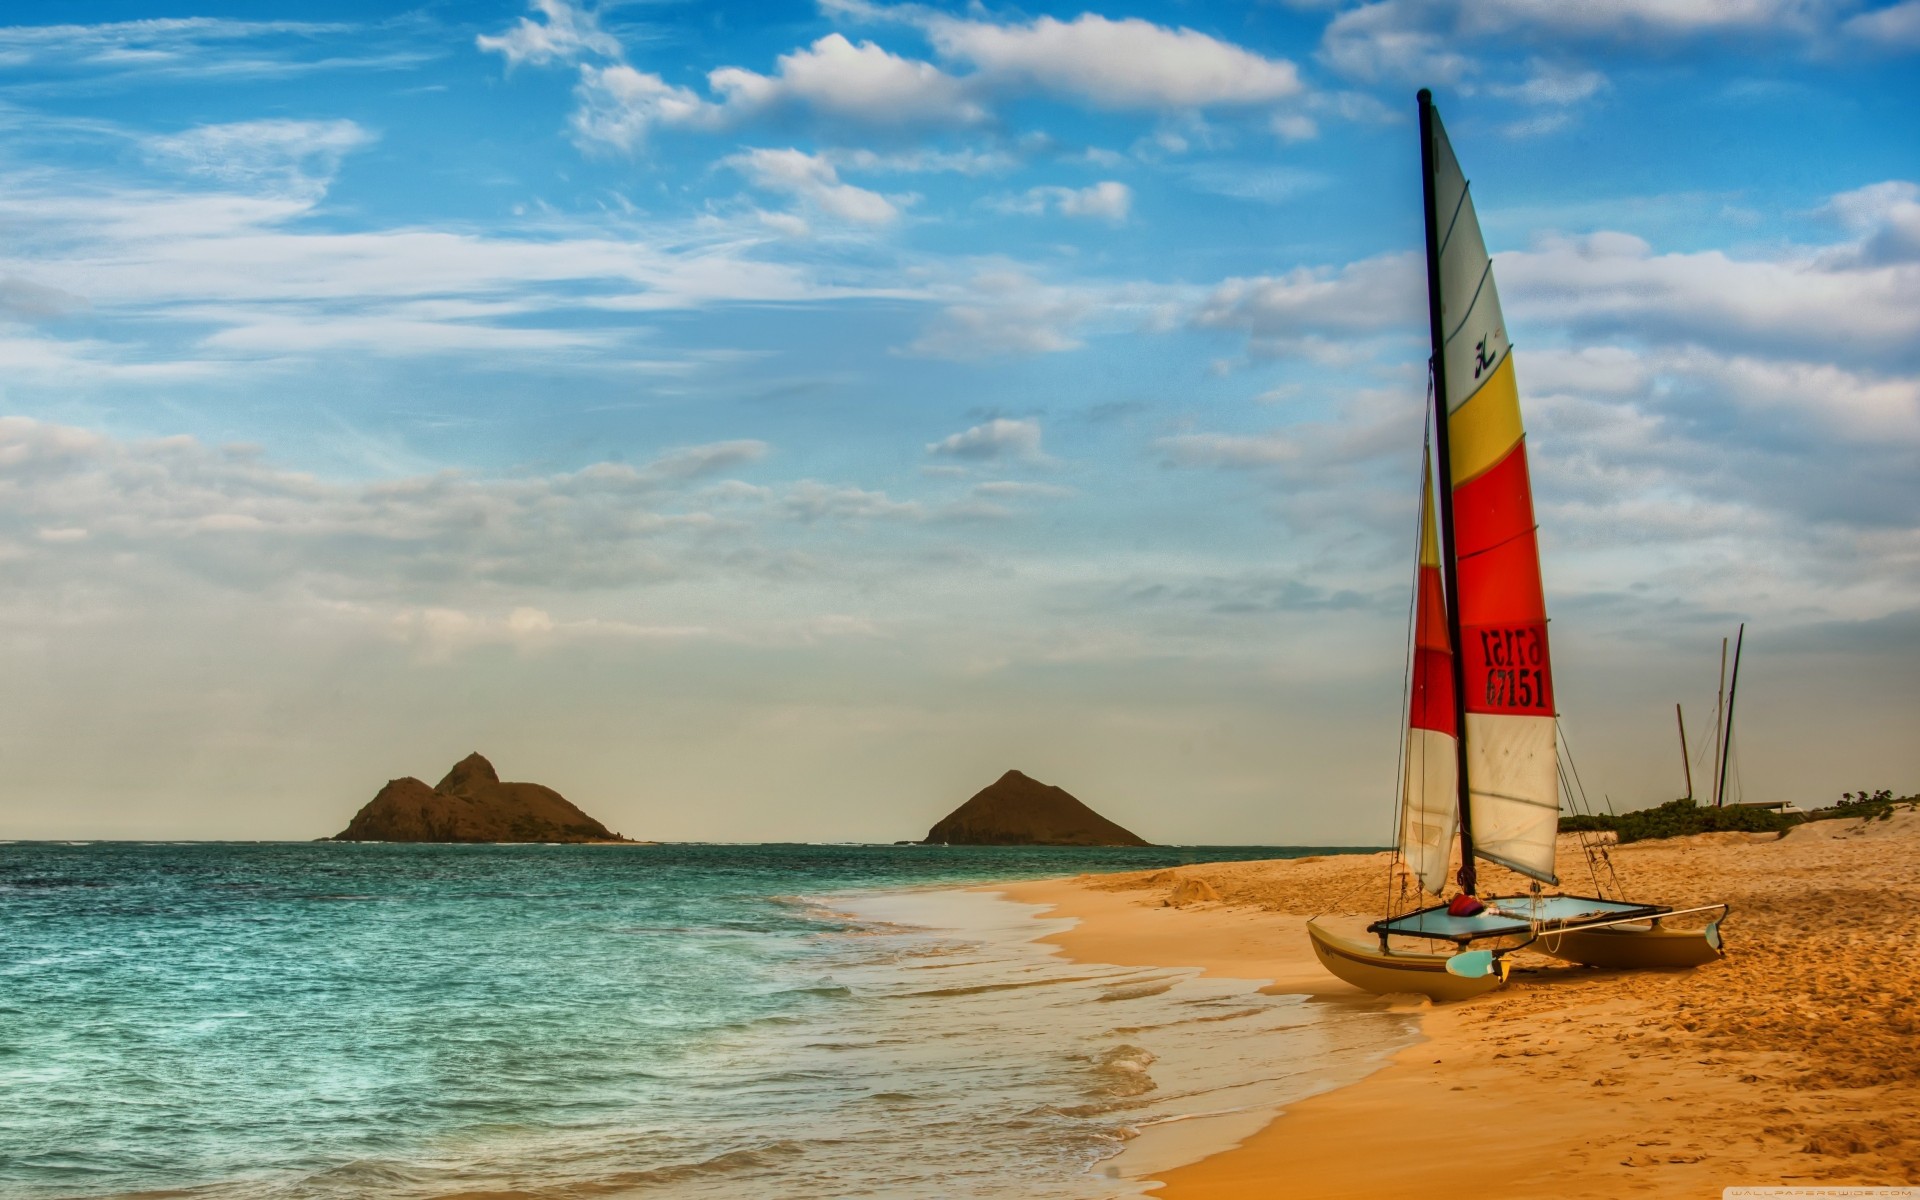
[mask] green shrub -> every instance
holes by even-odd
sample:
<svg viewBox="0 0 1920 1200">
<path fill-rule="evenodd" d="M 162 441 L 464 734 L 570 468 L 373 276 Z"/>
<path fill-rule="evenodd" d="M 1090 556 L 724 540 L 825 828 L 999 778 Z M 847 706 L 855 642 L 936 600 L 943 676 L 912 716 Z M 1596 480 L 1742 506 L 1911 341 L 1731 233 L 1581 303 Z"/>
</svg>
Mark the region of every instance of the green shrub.
<svg viewBox="0 0 1920 1200">
<path fill-rule="evenodd" d="M 1560 827 L 1563 831 L 1614 831 L 1621 843 L 1710 832 L 1782 832 L 1798 822 L 1794 816 L 1756 808 L 1738 807 L 1701 807 L 1686 799 L 1678 799 L 1652 808 L 1621 814 L 1563 816 Z"/>
<path fill-rule="evenodd" d="M 1565 832 L 1610 831 L 1616 828 L 1616 818 L 1609 814 L 1577 814 L 1561 816 L 1558 830 Z"/>
<path fill-rule="evenodd" d="M 1890 788 L 1871 792 L 1863 789 L 1858 792 L 1843 793 L 1841 800 L 1829 807 L 1815 811 L 1806 819 L 1821 820 L 1852 818 L 1867 820 L 1890 820 L 1895 807 L 1911 807 L 1920 802 L 1920 795 L 1895 798 Z"/>
<path fill-rule="evenodd" d="M 1895 798 L 1890 789 L 1843 793 L 1842 799 L 1833 806 L 1801 815 L 1737 806 L 1719 807 L 1697 806 L 1688 799 L 1677 799 L 1652 808 L 1621 814 L 1578 814 L 1561 816 L 1559 828 L 1562 832 L 1614 831 L 1622 843 L 1710 832 L 1781 832 L 1801 822 L 1845 818 L 1889 821 L 1895 808 L 1920 806 L 1920 795 Z"/>
</svg>

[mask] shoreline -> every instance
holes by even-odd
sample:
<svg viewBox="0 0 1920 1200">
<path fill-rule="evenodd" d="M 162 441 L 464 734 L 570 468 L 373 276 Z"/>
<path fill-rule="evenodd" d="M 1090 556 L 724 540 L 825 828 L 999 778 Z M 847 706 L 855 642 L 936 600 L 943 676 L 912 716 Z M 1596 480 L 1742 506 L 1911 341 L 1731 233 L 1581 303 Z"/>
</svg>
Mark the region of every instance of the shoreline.
<svg viewBox="0 0 1920 1200">
<path fill-rule="evenodd" d="M 1039 998 L 1038 985 L 1054 990 L 1053 1046 L 1065 1062 L 1130 1062 L 1124 1085 L 1112 1095 L 1084 1097 L 1093 1106 L 1081 1114 L 1111 1128 L 1117 1150 L 1088 1165 L 1087 1181 L 1109 1198 L 1150 1196 L 1156 1173 L 1237 1146 L 1269 1124 L 1284 1107 L 1377 1071 L 1387 1051 L 1373 1047 L 1382 1036 L 1395 1046 L 1414 1037 L 1410 1016 L 1367 1004 L 1365 1013 L 1314 1012 L 1296 989 L 1246 971 L 1160 965 L 1165 956 L 1100 956 L 1098 963 L 1061 951 L 1060 942 L 1074 940 L 1077 915 L 1060 913 L 1050 889 L 1067 886 L 1049 880 L 894 887 L 822 898 L 831 909 L 855 918 L 993 942 L 999 936 L 1032 954 L 1034 967 L 1019 983 L 995 985 Z M 970 920 L 952 908 L 954 899 L 989 905 Z M 1006 915 L 983 921 L 988 911 Z"/>
<path fill-rule="evenodd" d="M 1290 996 L 1399 1020 L 1403 1035 L 1394 1038 L 1384 1019 L 1380 1033 L 1389 1038 L 1378 1051 L 1326 1072 L 1291 1097 L 1238 1110 L 1204 1114 L 1143 1126 L 1103 1168 L 1108 1175 L 1130 1179 L 1156 1200 L 1187 1195 L 1182 1178 L 1192 1170 L 1224 1166 L 1225 1191 L 1202 1184 L 1195 1196 L 1241 1197 L 1264 1194 L 1274 1185 L 1303 1186 L 1299 1173 L 1290 1170 L 1284 1180 L 1243 1174 L 1233 1156 L 1315 1102 L 1349 1094 L 1392 1065 L 1398 1053 L 1417 1052 L 1430 1036 L 1418 1021 L 1427 1005 L 1407 999 L 1392 1001 L 1366 995 L 1324 973 L 1299 927 L 1306 919 L 1203 902 L 1182 904 L 1155 896 L 1147 905 L 1126 891 L 1096 890 L 1103 881 L 1159 876 L 1193 868 L 1174 868 L 1163 871 L 1002 883 L 973 888 L 1031 908 L 1035 919 L 1072 925 L 1034 938 L 1037 943 L 1055 947 L 1065 960 L 1079 964 L 1198 970 L 1198 977 L 1236 980 L 1265 995 Z M 1324 857 L 1376 859 L 1374 852 Z M 1269 860 L 1275 865 L 1302 860 Z"/>
<path fill-rule="evenodd" d="M 1275 1193 L 1317 1198 L 1421 1197 L 1465 1172 L 1519 1194 L 1590 1200 L 1637 1196 L 1708 1199 L 1733 1186 L 1903 1186 L 1920 1180 L 1920 1081 L 1912 1051 L 1920 1002 L 1920 870 L 1920 811 L 1881 822 L 1830 821 L 1800 827 L 1786 835 L 1708 834 L 1608 848 L 1630 894 L 1674 905 L 1730 900 L 1727 958 L 1692 971 L 1616 972 L 1573 967 L 1529 953 L 1506 988 L 1455 1005 L 1369 996 L 1325 974 L 1312 955 L 1303 924 L 1319 904 L 1359 917 L 1365 880 L 1382 878 L 1386 855 L 1365 853 L 993 885 L 988 889 L 1075 925 L 1039 938 L 1076 963 L 1198 968 L 1204 975 L 1268 981 L 1261 991 L 1414 1016 L 1419 1033 L 1363 1075 L 1282 1106 L 1270 1120 L 1132 1144 L 1110 1164 L 1161 1200 L 1213 1200 Z M 1561 879 L 1586 881 L 1589 866 L 1575 836 L 1562 836 Z"/>
</svg>

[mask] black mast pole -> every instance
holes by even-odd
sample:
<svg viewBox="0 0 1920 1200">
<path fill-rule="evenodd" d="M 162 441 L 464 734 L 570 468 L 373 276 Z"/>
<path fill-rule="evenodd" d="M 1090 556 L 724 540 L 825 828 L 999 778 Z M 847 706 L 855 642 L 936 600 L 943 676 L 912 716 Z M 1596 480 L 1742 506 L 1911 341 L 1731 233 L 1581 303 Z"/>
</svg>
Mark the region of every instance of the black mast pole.
<svg viewBox="0 0 1920 1200">
<path fill-rule="evenodd" d="M 1457 560 L 1455 550 L 1453 495 L 1447 416 L 1448 410 L 1445 364 L 1434 153 L 1434 117 L 1431 92 L 1423 88 L 1418 93 L 1424 216 L 1434 400 L 1435 444 L 1439 478 L 1438 496 L 1442 553 L 1442 572 L 1448 634 L 1453 654 L 1453 687 L 1457 726 L 1456 737 L 1457 795 L 1462 861 L 1458 881 L 1463 892 L 1470 895 L 1477 891 L 1477 874 L 1472 833 L 1465 722 L 1464 646 L 1459 621 Z"/>
<path fill-rule="evenodd" d="M 1691 772 L 1684 726 L 1684 715 L 1680 704 L 1676 702 L 1676 716 L 1679 727 L 1679 733 L 1682 752 L 1686 783 L 1686 793 L 1685 798 L 1689 803 L 1694 802 L 1693 786 L 1691 778 Z"/>
<path fill-rule="evenodd" d="M 1715 807 L 1723 807 L 1727 772 L 1733 740 L 1733 719 L 1741 652 L 1744 636 L 1744 622 L 1739 627 L 1735 645 L 1733 669 L 1727 697 L 1727 708 L 1725 722 L 1725 734 L 1722 746 L 1722 755 Z"/>
</svg>

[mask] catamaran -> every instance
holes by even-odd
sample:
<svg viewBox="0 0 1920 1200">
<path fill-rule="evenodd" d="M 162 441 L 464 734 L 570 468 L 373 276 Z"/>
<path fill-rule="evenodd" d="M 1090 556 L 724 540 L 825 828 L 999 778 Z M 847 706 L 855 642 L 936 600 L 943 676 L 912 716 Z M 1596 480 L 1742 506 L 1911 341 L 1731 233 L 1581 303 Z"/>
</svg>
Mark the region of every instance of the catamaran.
<svg viewBox="0 0 1920 1200">
<path fill-rule="evenodd" d="M 1498 987 L 1509 975 L 1508 953 L 1527 944 L 1567 961 L 1607 967 L 1685 967 L 1719 957 L 1724 904 L 1684 909 L 1607 897 L 1544 892 L 1559 885 L 1555 860 L 1562 787 L 1558 730 L 1531 484 L 1513 360 L 1494 279 L 1468 185 L 1427 90 L 1418 92 L 1431 348 L 1432 464 L 1424 467 L 1408 713 L 1394 870 L 1419 884 L 1415 897 L 1444 898 L 1458 845 L 1457 892 L 1450 901 L 1390 915 L 1367 926 L 1372 943 L 1338 935 L 1316 919 L 1307 925 L 1317 956 L 1333 975 L 1372 992 L 1419 992 L 1443 1000 L 1468 998 Z M 1533 880 L 1530 894 L 1478 898 L 1477 861 L 1491 862 Z M 1703 928 L 1679 928 L 1662 922 L 1689 915 L 1708 920 Z"/>
</svg>

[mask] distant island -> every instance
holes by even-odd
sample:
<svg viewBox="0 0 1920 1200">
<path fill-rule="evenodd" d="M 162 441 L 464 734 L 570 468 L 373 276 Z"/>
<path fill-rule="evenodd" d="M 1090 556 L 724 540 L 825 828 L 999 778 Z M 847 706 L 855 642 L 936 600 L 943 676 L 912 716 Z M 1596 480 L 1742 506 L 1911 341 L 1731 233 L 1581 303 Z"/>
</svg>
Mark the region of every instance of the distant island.
<svg viewBox="0 0 1920 1200">
<path fill-rule="evenodd" d="M 1097 813 L 1063 789 L 1036 781 L 1017 770 L 1010 770 L 933 826 L 924 840 L 930 844 L 1018 846 L 1149 846 L 1148 842 Z"/>
<path fill-rule="evenodd" d="M 502 782 L 491 763 L 476 751 L 460 761 L 432 789 L 414 776 L 391 780 L 353 818 L 345 830 L 327 841 L 431 842 L 589 843 L 627 841 L 549 788 L 535 783 Z"/>
</svg>

